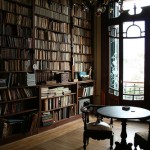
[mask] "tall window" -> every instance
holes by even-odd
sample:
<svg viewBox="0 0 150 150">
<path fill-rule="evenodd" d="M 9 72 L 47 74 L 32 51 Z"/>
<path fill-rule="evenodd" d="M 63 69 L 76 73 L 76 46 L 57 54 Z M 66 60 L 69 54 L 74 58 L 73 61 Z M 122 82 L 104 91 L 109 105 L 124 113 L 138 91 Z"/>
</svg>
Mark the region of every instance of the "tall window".
<svg viewBox="0 0 150 150">
<path fill-rule="evenodd" d="M 124 22 L 123 25 L 123 99 L 126 100 L 144 100 L 144 64 L 145 38 L 145 22 L 143 21 L 138 21 L 134 22 Z"/>
<path fill-rule="evenodd" d="M 114 25 L 109 27 L 110 52 L 108 53 L 110 54 L 109 59 L 109 70 L 110 74 L 109 81 L 109 93 L 113 94 L 117 96 L 119 95 L 119 83 L 124 87 L 122 87 L 123 91 L 120 93 L 123 93 L 123 100 L 144 100 L 144 64 L 145 44 L 145 22 L 143 21 L 129 21 L 131 22 L 126 22 L 122 23 L 122 27 L 123 26 L 122 30 L 119 30 L 119 25 Z M 119 70 L 121 70 L 122 68 L 123 74 L 123 78 L 119 81 Z M 122 51 L 122 57 L 118 54 Z M 118 67 L 121 62 L 122 66 Z M 121 42 L 123 46 L 118 46 L 120 45 Z M 118 48 L 122 47 L 122 49 L 121 50 Z"/>
</svg>

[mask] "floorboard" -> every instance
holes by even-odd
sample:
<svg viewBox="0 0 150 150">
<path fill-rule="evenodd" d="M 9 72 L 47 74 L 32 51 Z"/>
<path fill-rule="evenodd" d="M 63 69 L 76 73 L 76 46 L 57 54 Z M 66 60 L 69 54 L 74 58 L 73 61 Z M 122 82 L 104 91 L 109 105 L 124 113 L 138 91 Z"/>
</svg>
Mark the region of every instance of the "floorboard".
<svg viewBox="0 0 150 150">
<path fill-rule="evenodd" d="M 61 126 L 32 136 L 21 140 L 4 145 L 0 146 L 0 150 L 83 150 L 82 136 L 83 130 L 83 123 L 81 119 L 76 120 Z M 134 135 L 136 131 L 140 131 L 149 129 L 147 124 L 134 121 L 128 121 L 127 124 L 127 142 L 133 142 Z M 87 150 L 108 150 L 109 148 L 109 140 L 106 140 L 98 141 L 90 139 L 89 145 L 87 146 Z M 121 123 L 120 121 L 116 120 L 115 120 L 113 124 L 114 137 L 114 141 L 120 141 Z M 104 121 L 108 121 L 107 119 Z M 115 148 L 115 143 L 114 146 Z"/>
</svg>

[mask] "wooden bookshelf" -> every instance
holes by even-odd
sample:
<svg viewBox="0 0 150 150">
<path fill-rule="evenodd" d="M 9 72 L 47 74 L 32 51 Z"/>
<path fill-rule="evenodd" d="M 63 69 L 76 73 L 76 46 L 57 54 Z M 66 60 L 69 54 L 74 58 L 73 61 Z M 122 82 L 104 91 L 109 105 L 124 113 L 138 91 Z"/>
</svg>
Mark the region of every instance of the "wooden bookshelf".
<svg viewBox="0 0 150 150">
<path fill-rule="evenodd" d="M 87 97 L 92 103 L 93 93 L 89 95 L 88 94 L 89 89 L 93 90 L 94 86 L 94 82 L 91 75 L 86 81 L 73 82 L 80 72 L 86 72 L 88 75 L 90 67 L 93 65 L 92 30 L 91 12 L 84 12 L 82 9 L 81 1 L 59 0 L 54 0 L 50 1 L 44 0 L 1 0 L 0 3 L 0 80 L 0 144 L 7 143 L 7 139 L 11 142 L 11 137 L 23 137 L 20 135 L 31 135 L 35 133 L 34 131 L 40 131 L 52 128 L 74 119 L 80 116 L 79 105 L 79 101 Z M 61 95 L 51 95 L 47 92 L 44 98 L 43 88 L 49 91 L 60 88 L 69 89 L 68 93 L 61 93 Z M 86 95 L 79 96 L 79 88 L 82 87 L 86 90 Z M 4 126 L 10 126 L 10 128 L 5 128 L 7 135 L 3 133 Z M 16 132 L 16 127 L 19 127 L 19 132 Z M 57 82 L 52 84 L 51 81 Z M 9 121 L 15 121 L 13 123 Z M 23 128 L 27 130 L 22 130 Z"/>
<path fill-rule="evenodd" d="M 68 82 L 70 83 L 57 84 L 44 86 L 40 86 L 40 102 L 40 127 L 43 128 L 49 126 L 54 126 L 54 124 L 56 124 L 61 121 L 61 122 L 72 117 L 77 115 L 77 83 L 73 82 Z"/>
<path fill-rule="evenodd" d="M 93 52 L 92 41 L 92 14 L 90 10 L 87 11 L 83 9 L 82 1 L 76 1 L 74 0 L 72 5 L 72 19 L 73 25 L 72 29 L 73 43 L 73 57 L 74 73 L 78 74 L 78 72 L 84 72 L 88 73 L 91 66 L 92 68 L 93 66 L 93 62 L 92 58 L 94 54 Z"/>
<path fill-rule="evenodd" d="M 0 121 L 0 144 L 5 143 L 11 137 L 15 138 L 15 137 L 29 133 L 30 131 L 33 114 L 38 114 L 39 109 L 38 98 L 38 92 L 37 94 L 38 89 L 36 85 L 28 87 L 28 73 L 30 73 L 34 70 L 32 69 L 33 63 L 33 21 L 32 23 L 33 17 L 33 9 L 32 0 L 11 0 L 9 1 L 5 0 L 1 0 L 0 3 L 0 63 Z"/>
<path fill-rule="evenodd" d="M 39 104 L 38 102 L 38 98 L 37 91 L 38 93 L 38 88 L 34 86 L 25 86 L 21 87 L 16 87 L 4 88 L 0 88 L 0 132 L 1 130 L 0 139 L 0 145 L 6 142 L 12 135 L 13 137 L 17 136 L 29 134 L 30 130 L 31 127 L 32 129 L 32 120 L 33 115 L 38 114 L 39 109 L 38 108 Z M 37 118 L 36 118 L 37 120 L 39 119 Z"/>
<path fill-rule="evenodd" d="M 48 3 L 48 1 L 44 0 L 35 0 L 34 24 L 35 26 L 34 33 L 35 31 L 35 63 L 37 66 L 36 72 L 37 78 L 37 84 L 45 83 L 46 81 L 54 79 L 54 73 L 59 72 L 67 72 L 69 75 L 68 81 L 69 79 L 71 82 L 71 43 L 70 22 L 70 5 L 68 0 L 64 1 L 52 1 Z"/>
</svg>

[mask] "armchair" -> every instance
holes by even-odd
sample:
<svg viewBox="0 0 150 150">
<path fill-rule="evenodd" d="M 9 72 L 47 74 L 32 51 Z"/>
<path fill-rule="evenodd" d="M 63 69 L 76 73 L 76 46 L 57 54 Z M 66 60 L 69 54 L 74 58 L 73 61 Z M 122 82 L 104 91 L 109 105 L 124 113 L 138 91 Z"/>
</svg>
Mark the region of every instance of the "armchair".
<svg viewBox="0 0 150 150">
<path fill-rule="evenodd" d="M 134 140 L 134 144 L 135 150 L 137 150 L 137 146 L 139 145 L 140 149 L 149 150 L 150 150 L 150 119 L 146 121 L 149 123 L 149 129 L 144 131 L 138 132 L 135 133 Z"/>
<path fill-rule="evenodd" d="M 113 149 L 113 135 L 112 126 L 113 122 L 111 118 L 110 123 L 110 124 L 107 123 L 103 121 L 103 118 L 97 114 L 97 109 L 104 106 L 97 105 L 93 105 L 89 104 L 90 105 L 84 106 L 81 109 L 82 114 L 82 118 L 84 125 L 83 140 L 83 144 L 84 150 L 86 150 L 86 146 L 87 146 L 89 142 L 89 138 L 91 138 L 97 140 L 101 140 L 110 139 L 110 149 Z"/>
</svg>

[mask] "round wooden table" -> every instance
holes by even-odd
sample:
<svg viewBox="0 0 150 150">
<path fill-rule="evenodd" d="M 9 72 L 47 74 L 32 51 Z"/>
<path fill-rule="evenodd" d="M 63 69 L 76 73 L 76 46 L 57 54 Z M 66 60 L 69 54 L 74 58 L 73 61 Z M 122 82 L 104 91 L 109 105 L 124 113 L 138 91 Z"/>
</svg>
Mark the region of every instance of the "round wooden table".
<svg viewBox="0 0 150 150">
<path fill-rule="evenodd" d="M 128 143 L 128 145 L 126 141 L 127 136 L 126 127 L 126 123 L 128 119 L 142 119 L 150 117 L 150 111 L 146 109 L 138 107 L 126 106 L 104 106 L 106 107 L 99 108 L 97 111 L 97 113 L 104 117 L 112 118 L 116 119 L 120 119 L 122 123 L 122 129 L 120 137 L 121 135 L 121 142 L 116 142 L 116 145 L 115 150 L 132 150 L 132 143 Z"/>
</svg>

